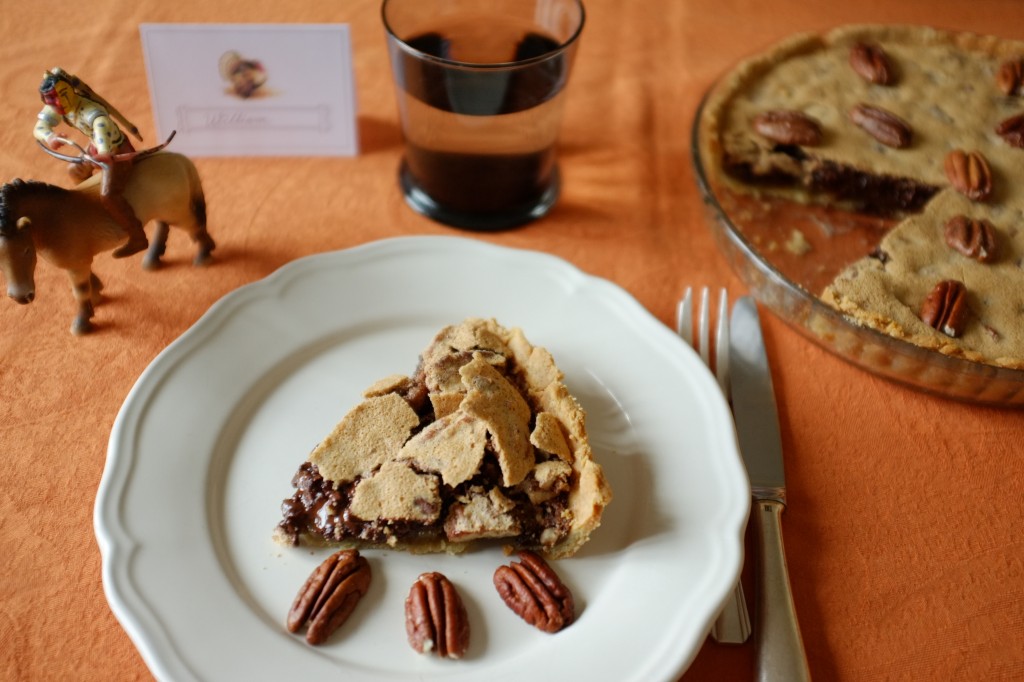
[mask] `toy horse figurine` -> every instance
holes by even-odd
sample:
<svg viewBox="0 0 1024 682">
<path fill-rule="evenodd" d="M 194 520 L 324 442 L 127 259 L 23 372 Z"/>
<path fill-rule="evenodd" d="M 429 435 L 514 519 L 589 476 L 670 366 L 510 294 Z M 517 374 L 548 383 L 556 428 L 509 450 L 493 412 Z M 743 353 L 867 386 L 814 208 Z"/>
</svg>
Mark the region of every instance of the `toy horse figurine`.
<svg viewBox="0 0 1024 682">
<path fill-rule="evenodd" d="M 29 304 L 35 295 L 34 272 L 37 253 L 52 264 L 67 271 L 78 303 L 78 311 L 71 327 L 72 334 L 83 334 L 92 330 L 92 319 L 102 285 L 91 269 L 94 255 L 116 248 L 126 240 L 127 233 L 105 208 L 100 196 L 100 176 L 95 175 L 71 190 L 36 181 L 16 180 L 0 188 L 0 269 L 8 282 L 8 295 L 18 303 Z M 169 224 L 183 230 L 198 245 L 194 265 L 204 265 L 216 245 L 207 231 L 205 198 L 197 171 L 189 158 L 175 153 L 163 152 L 144 155 L 140 152 L 124 195 L 143 224 L 154 221 L 157 227 L 144 261 L 145 268 L 157 267 L 163 253 Z"/>
</svg>

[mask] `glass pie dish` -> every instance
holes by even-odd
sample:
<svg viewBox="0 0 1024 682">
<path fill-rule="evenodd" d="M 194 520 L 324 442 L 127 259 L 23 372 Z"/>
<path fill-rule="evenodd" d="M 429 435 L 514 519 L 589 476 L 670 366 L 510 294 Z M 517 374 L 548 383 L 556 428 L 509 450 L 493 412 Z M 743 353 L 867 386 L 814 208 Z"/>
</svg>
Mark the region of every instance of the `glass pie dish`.
<svg viewBox="0 0 1024 682">
<path fill-rule="evenodd" d="M 1024 370 L 993 366 L 941 354 L 857 324 L 819 299 L 817 295 L 841 270 L 874 249 L 894 221 L 844 211 L 834 207 L 805 205 L 779 198 L 755 197 L 737 192 L 715 181 L 701 155 L 705 100 L 698 109 L 691 132 L 692 163 L 709 224 L 717 244 L 736 273 L 750 289 L 755 298 L 802 335 L 854 365 L 882 377 L 919 390 L 962 401 L 999 406 L 1024 407 Z"/>
</svg>

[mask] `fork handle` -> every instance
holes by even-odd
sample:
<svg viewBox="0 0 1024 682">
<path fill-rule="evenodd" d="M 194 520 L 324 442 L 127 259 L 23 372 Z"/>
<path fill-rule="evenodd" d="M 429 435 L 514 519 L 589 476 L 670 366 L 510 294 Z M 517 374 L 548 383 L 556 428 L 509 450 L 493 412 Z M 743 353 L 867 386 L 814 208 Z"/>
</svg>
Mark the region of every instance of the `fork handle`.
<svg viewBox="0 0 1024 682">
<path fill-rule="evenodd" d="M 759 531 L 760 560 L 755 637 L 756 662 L 755 675 L 756 682 L 809 682 L 811 678 L 799 628 L 790 586 L 781 533 L 781 514 L 785 506 L 776 500 L 757 500 L 755 505 L 757 526 Z"/>
<path fill-rule="evenodd" d="M 723 644 L 741 644 L 747 641 L 751 632 L 749 616 L 742 584 L 738 581 L 716 619 L 711 630 L 711 636 L 717 642 Z"/>
</svg>

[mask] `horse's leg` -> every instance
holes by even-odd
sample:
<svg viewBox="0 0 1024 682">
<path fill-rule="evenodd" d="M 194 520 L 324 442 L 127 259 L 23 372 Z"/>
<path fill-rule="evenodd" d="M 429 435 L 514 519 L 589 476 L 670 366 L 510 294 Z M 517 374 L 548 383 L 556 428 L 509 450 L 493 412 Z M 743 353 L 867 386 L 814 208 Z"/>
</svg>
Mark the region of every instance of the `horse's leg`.
<svg viewBox="0 0 1024 682">
<path fill-rule="evenodd" d="M 193 242 L 197 244 L 197 253 L 193 260 L 193 266 L 199 266 L 206 265 L 210 259 L 212 251 L 217 247 L 207 230 L 207 209 L 205 199 L 201 188 L 198 184 L 194 187 L 191 207 L 192 223 L 186 230 L 191 236 Z M 198 177 L 194 181 L 198 183 Z"/>
<path fill-rule="evenodd" d="M 211 253 L 216 248 L 216 244 L 206 229 L 205 225 L 199 225 L 197 230 L 192 240 L 197 243 L 197 252 L 193 262 L 193 266 L 202 266 L 207 264 L 211 259 Z"/>
<path fill-rule="evenodd" d="M 75 335 L 83 335 L 93 330 L 91 319 L 94 315 L 93 296 L 93 285 L 91 267 L 87 265 L 84 269 L 72 269 L 67 271 L 71 280 L 73 292 L 78 305 L 78 312 L 71 326 L 71 332 Z"/>
<path fill-rule="evenodd" d="M 167 237 L 169 228 L 167 223 L 162 221 L 155 221 L 155 229 L 147 252 L 143 260 L 143 268 L 150 270 L 158 268 L 161 264 L 161 258 L 165 254 Z"/>
<path fill-rule="evenodd" d="M 101 297 L 101 292 L 104 286 L 101 281 L 94 273 L 90 272 L 91 294 L 91 300 L 94 306 L 99 304 Z"/>
</svg>

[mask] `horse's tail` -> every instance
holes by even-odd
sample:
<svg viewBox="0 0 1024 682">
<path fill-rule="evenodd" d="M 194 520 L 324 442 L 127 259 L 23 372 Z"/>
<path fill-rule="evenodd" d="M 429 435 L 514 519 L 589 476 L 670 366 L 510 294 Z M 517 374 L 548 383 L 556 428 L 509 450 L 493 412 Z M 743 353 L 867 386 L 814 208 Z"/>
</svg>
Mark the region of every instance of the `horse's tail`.
<svg viewBox="0 0 1024 682">
<path fill-rule="evenodd" d="M 207 209 L 205 196 L 200 185 L 198 193 L 193 195 L 191 207 L 193 215 L 196 221 L 202 228 L 206 228 L 207 222 Z"/>
<path fill-rule="evenodd" d="M 194 163 L 185 157 L 187 161 L 190 189 L 190 206 L 192 214 L 197 224 L 201 230 L 205 230 L 207 225 L 207 208 L 204 191 L 200 177 Z"/>
<path fill-rule="evenodd" d="M 203 186 L 197 169 L 192 161 L 186 157 L 182 157 L 187 161 L 190 186 L 190 207 L 196 226 L 196 231 L 193 238 L 200 246 L 194 263 L 198 265 L 204 264 L 208 261 L 210 254 L 216 247 L 216 243 L 210 235 L 207 228 L 207 206 Z"/>
</svg>

